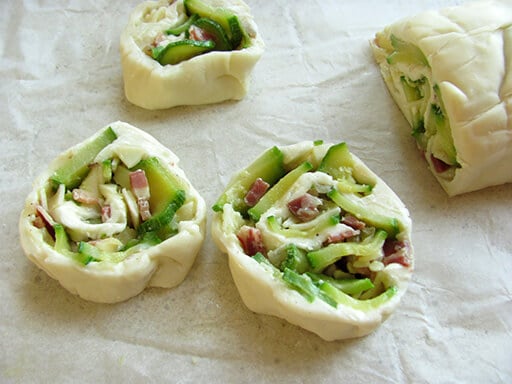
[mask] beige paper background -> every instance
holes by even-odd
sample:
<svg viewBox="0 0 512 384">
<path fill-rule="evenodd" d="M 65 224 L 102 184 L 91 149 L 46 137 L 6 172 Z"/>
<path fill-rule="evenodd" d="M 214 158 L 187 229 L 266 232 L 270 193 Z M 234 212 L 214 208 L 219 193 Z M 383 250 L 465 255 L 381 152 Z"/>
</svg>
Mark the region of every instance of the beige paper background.
<svg viewBox="0 0 512 384">
<path fill-rule="evenodd" d="M 0 150 L 1 229 L 0 242 L 0 383 L 54 382 L 169 383 L 235 382 L 470 383 L 512 383 L 512 187 L 505 185 L 449 199 L 426 168 L 409 135 L 407 124 L 387 93 L 367 43 L 377 31 L 401 17 L 459 1 L 293 1 L 249 2 L 266 44 L 266 52 L 254 70 L 249 95 L 242 101 L 150 112 L 131 105 L 123 97 L 119 52 L 119 34 L 137 0 L 60 1 L 0 1 Z M 124 120 L 152 134 L 181 158 L 181 165 L 210 207 L 228 182 L 230 175 L 271 145 L 287 145 L 303 140 L 347 141 L 353 151 L 394 189 L 411 211 L 417 270 L 399 309 L 373 335 L 357 340 L 327 342 L 278 318 L 251 313 L 242 303 L 231 278 L 226 257 L 215 248 L 209 234 L 188 278 L 175 290 L 151 289 L 126 302 L 114 305 L 100 305 L 75 298 L 25 258 L 20 246 L 16 222 L 33 180 L 57 154 L 115 120 Z"/>
</svg>

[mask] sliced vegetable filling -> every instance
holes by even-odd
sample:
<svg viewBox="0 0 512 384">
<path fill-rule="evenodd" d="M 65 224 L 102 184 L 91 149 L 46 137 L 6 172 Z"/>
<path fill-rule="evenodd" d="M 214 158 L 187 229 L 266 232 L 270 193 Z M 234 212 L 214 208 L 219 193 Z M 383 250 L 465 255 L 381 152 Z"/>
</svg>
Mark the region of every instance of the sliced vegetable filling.
<svg viewBox="0 0 512 384">
<path fill-rule="evenodd" d="M 157 35 L 152 44 L 143 50 L 162 65 L 174 65 L 212 51 L 230 51 L 242 49 L 248 47 L 250 39 L 236 15 L 232 12 L 224 8 L 211 6 L 200 0 L 183 0 L 185 11 L 185 19 L 178 24 Z"/>
<path fill-rule="evenodd" d="M 386 61 L 389 66 L 386 79 L 390 86 L 396 93 L 395 98 L 411 127 L 411 132 L 416 141 L 418 147 L 425 155 L 426 159 L 438 175 L 447 179 L 453 178 L 455 169 L 460 167 L 451 131 L 450 123 L 443 104 L 440 86 L 432 82 L 431 69 L 427 59 L 419 47 L 403 40 L 392 34 L 387 38 L 378 33 L 375 44 L 387 53 Z"/>
<path fill-rule="evenodd" d="M 377 181 L 361 175 L 346 144 L 340 143 L 329 147 L 320 160 L 296 162 L 296 158 L 285 162 L 286 156 L 276 147 L 272 148 L 232 179 L 226 190 L 213 207 L 216 212 L 221 212 L 228 203 L 240 218 L 234 230 L 243 252 L 273 271 L 273 275 L 280 279 L 290 288 L 297 291 L 311 302 L 318 298 L 334 308 L 339 304 L 349 305 L 357 309 L 366 310 L 385 302 L 395 294 L 396 289 L 382 278 L 385 268 L 392 263 L 407 268 L 411 266 L 407 241 L 398 240 L 403 227 L 398 219 L 374 207 L 373 189 Z M 324 145 L 320 141 L 314 145 Z"/>
<path fill-rule="evenodd" d="M 178 211 L 185 203 L 187 198 L 185 188 L 179 178 L 163 165 L 158 158 L 144 156 L 136 165 L 126 164 L 117 155 L 99 162 L 95 161 L 97 155 L 118 138 L 112 128 L 108 128 L 93 140 L 73 151 L 68 158 L 53 174 L 39 191 L 39 201 L 33 221 L 33 225 L 43 231 L 43 239 L 58 252 L 84 265 L 95 262 L 107 262 L 116 263 L 143 249 L 157 244 L 175 235 L 178 231 Z"/>
</svg>

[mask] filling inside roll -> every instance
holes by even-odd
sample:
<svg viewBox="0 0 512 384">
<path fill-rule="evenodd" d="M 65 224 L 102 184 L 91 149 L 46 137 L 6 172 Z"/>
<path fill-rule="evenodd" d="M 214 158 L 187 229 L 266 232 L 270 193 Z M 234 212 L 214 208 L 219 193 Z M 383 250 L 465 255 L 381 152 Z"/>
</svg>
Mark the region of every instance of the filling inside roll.
<svg viewBox="0 0 512 384">
<path fill-rule="evenodd" d="M 150 10 L 145 14 L 140 27 L 141 32 L 147 29 L 152 25 L 158 26 L 160 21 L 166 18 L 171 20 L 171 27 L 151 33 L 153 40 L 140 47 L 146 54 L 163 65 L 172 65 L 212 51 L 229 51 L 247 48 L 250 44 L 250 38 L 236 14 L 226 8 L 214 6 L 200 0 L 175 0 Z"/>
<path fill-rule="evenodd" d="M 385 269 L 391 264 L 397 264 L 407 269 L 412 269 L 412 255 L 406 228 L 400 216 L 394 218 L 393 210 L 385 208 L 386 202 L 378 202 L 374 191 L 377 181 L 375 176 L 363 170 L 361 163 L 352 156 L 345 143 L 329 146 L 317 141 L 310 150 L 297 156 L 275 147 L 265 152 L 249 166 L 232 179 L 226 190 L 212 209 L 222 215 L 222 231 L 226 239 L 233 238 L 245 255 L 256 260 L 290 288 L 297 291 L 309 301 L 321 300 L 335 308 L 340 304 L 363 310 L 369 309 L 388 301 L 396 292 L 396 287 L 386 277 Z"/>
<path fill-rule="evenodd" d="M 425 154 L 426 158 L 439 177 L 450 180 L 455 176 L 455 169 L 460 167 L 457 161 L 457 152 L 455 148 L 448 116 L 443 101 L 440 88 L 432 78 L 432 71 L 425 55 L 416 45 L 404 41 L 392 34 L 378 33 L 373 43 L 378 51 L 378 55 L 384 79 L 397 104 L 408 121 L 412 129 L 411 133 L 416 140 L 418 148 Z"/>
<path fill-rule="evenodd" d="M 113 151 L 110 147 L 118 138 L 114 130 L 108 127 L 92 140 L 79 147 L 68 156 L 37 191 L 37 200 L 31 223 L 43 233 L 42 239 L 60 253 L 82 264 L 106 262 L 116 263 L 143 249 L 156 245 L 178 233 L 178 222 L 194 218 L 193 202 L 188 200 L 182 180 L 165 166 L 160 158 L 149 156 L 143 149 L 137 149 L 137 143 L 131 143 L 125 136 Z"/>
</svg>

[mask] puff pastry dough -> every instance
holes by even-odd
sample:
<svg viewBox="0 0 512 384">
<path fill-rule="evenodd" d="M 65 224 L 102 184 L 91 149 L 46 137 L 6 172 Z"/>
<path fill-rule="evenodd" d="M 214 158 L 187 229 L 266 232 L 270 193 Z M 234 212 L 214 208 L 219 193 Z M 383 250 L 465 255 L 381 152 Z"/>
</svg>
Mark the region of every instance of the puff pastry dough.
<svg viewBox="0 0 512 384">
<path fill-rule="evenodd" d="M 238 198 L 245 195 L 245 202 L 258 182 L 246 187 L 259 176 L 250 173 L 257 169 L 275 169 L 276 165 L 267 160 L 256 161 L 235 175 L 222 196 L 214 207 L 215 213 L 212 219 L 212 235 L 219 248 L 228 255 L 231 274 L 245 305 L 254 312 L 277 316 L 314 333 L 327 340 L 345 339 L 366 335 L 382 323 L 396 308 L 407 287 L 413 268 L 413 249 L 411 243 L 411 221 L 407 209 L 391 189 L 356 157 L 352 155 L 349 176 L 372 187 L 368 194 L 343 192 L 336 178 L 322 171 L 322 160 L 332 145 L 309 142 L 302 142 L 297 144 L 273 149 L 273 153 L 282 153 L 284 172 L 281 179 L 271 186 L 255 206 L 247 211 Z M 383 252 L 382 242 L 375 249 L 375 253 L 368 258 L 346 254 L 359 251 L 351 250 L 324 265 L 313 264 L 315 251 L 334 245 L 342 247 L 366 243 L 377 235 L 369 234 L 364 241 L 365 231 L 382 233 L 381 226 L 364 214 L 360 215 L 347 207 L 341 208 L 327 198 L 334 189 L 364 210 L 381 217 L 393 218 L 393 230 L 385 226 L 390 243 L 397 245 L 395 250 Z M 321 292 L 326 286 L 321 280 L 334 282 L 348 278 L 353 282 L 359 271 L 373 282 L 373 288 L 349 295 L 342 293 L 340 302 L 334 303 Z M 291 214 L 291 201 L 299 201 L 312 192 L 321 212 L 312 220 L 297 220 L 301 213 Z M 292 243 L 306 253 L 308 262 L 294 271 L 292 266 L 279 257 L 284 246 L 287 250 Z M 358 216 L 367 225 L 361 232 L 346 224 L 351 213 Z M 264 209 L 257 208 L 267 195 L 274 195 L 277 189 L 279 197 L 269 205 L 264 202 Z M 325 226 L 325 219 L 330 220 L 338 215 L 341 219 Z M 293 284 L 309 284 L 305 292 Z M 301 168 L 310 169 L 297 177 L 296 170 Z M 395 262 L 388 263 L 385 257 L 391 257 L 392 252 Z M 343 258 L 347 260 L 346 266 L 339 264 Z M 335 237 L 345 233 L 346 239 Z M 276 219 L 281 228 L 275 228 Z M 307 202 L 300 206 L 307 209 Z M 255 218 L 253 208 L 258 212 Z M 309 290 L 311 295 L 303 295 Z"/>
<path fill-rule="evenodd" d="M 371 43 L 374 55 L 390 93 L 413 128 L 413 132 L 435 177 L 450 196 L 512 181 L 512 1 L 497 1 L 471 2 L 461 6 L 426 12 L 398 21 L 379 32 Z"/>
<path fill-rule="evenodd" d="M 166 30 L 182 22 L 185 15 L 183 0 L 171 1 L 144 1 L 134 9 L 120 39 L 121 60 L 125 94 L 127 99 L 133 104 L 151 110 L 168 108 L 180 105 L 195 105 L 213 103 L 229 100 L 240 100 L 246 95 L 252 70 L 264 51 L 264 44 L 248 7 L 242 0 L 219 0 L 207 1 L 212 7 L 223 7 L 235 13 L 250 38 L 249 44 L 246 48 L 229 51 L 213 51 L 173 65 L 162 65 L 144 52 L 145 47 L 152 44 L 157 36 Z"/>
<path fill-rule="evenodd" d="M 110 303 L 126 300 L 150 286 L 170 288 L 182 282 L 193 264 L 204 238 L 205 214 L 205 202 L 179 167 L 179 160 L 176 155 L 148 134 L 124 122 L 114 122 L 83 142 L 60 154 L 35 181 L 19 220 L 20 242 L 28 258 L 72 293 L 90 301 Z M 176 207 L 172 221 L 144 229 L 145 238 L 140 230 L 143 224 L 138 215 L 138 200 L 126 185 L 130 171 L 149 159 L 160 166 L 162 179 L 171 178 L 179 184 L 184 197 Z M 114 133 L 95 155 L 90 164 L 109 164 L 113 176 L 99 182 L 96 192 L 89 185 L 93 171 L 92 167 L 85 179 L 75 183 L 75 187 L 68 187 L 53 181 L 59 172 L 80 156 L 82 148 L 91 146 L 106 131 Z M 146 173 L 151 195 L 167 203 L 168 197 L 156 188 L 152 191 L 154 177 Z M 88 202 L 79 194 L 85 190 L 96 195 L 96 201 Z M 66 231 L 58 241 L 56 225 Z M 167 232 L 162 229 L 164 224 L 173 229 Z M 106 216 L 101 220 L 100 215 Z"/>
</svg>

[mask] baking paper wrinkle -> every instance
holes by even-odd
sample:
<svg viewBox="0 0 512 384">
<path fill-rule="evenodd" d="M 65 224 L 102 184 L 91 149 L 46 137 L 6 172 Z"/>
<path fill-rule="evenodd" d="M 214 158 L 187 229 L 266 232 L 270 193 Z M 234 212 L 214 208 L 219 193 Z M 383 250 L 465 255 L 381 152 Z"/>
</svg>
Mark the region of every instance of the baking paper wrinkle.
<svg viewBox="0 0 512 384">
<path fill-rule="evenodd" d="M 394 351 L 396 363 L 394 366 L 395 377 L 390 380 L 393 383 L 407 382 L 408 372 L 407 363 L 408 359 L 407 352 L 404 352 L 401 346 L 400 340 L 397 341 L 397 339 L 395 336 L 396 331 L 392 333 L 393 346 L 391 346 L 391 350 Z"/>
<path fill-rule="evenodd" d="M 109 329 L 95 326 L 102 337 L 106 340 L 114 342 L 119 342 L 131 345 L 137 348 L 142 347 L 180 356 L 188 356 L 217 361 L 226 361 L 241 360 L 245 358 L 239 355 L 239 351 L 232 350 L 228 353 L 218 346 L 212 345 L 208 345 L 196 344 L 192 338 L 187 345 L 188 338 L 184 337 L 180 337 L 170 343 L 165 339 L 137 336 L 131 336 L 126 334 L 113 332 Z M 197 334 L 197 329 L 202 329 L 202 326 L 195 323 L 194 326 L 196 329 L 195 333 Z M 214 319 L 211 324 L 204 328 L 210 328 L 216 324 Z M 178 327 L 173 329 L 179 334 L 181 333 Z M 189 329 L 188 325 L 184 324 L 182 328 Z M 232 324 L 233 328 L 240 325 Z"/>
<path fill-rule="evenodd" d="M 188 356 L 211 359 L 222 360 L 218 353 L 213 353 L 209 350 L 204 350 L 200 348 L 190 348 L 185 347 L 181 348 L 177 348 L 175 344 L 169 344 L 165 340 L 158 342 L 157 340 L 140 338 L 135 337 L 131 338 L 120 335 L 109 337 L 110 336 L 108 332 L 102 334 L 106 340 L 117 342 L 122 342 L 137 347 L 152 349 L 181 356 Z M 231 356 L 223 358 L 228 360 L 236 356 Z"/>
<path fill-rule="evenodd" d="M 295 47 L 300 46 L 301 46 L 300 31 L 299 31 L 297 26 L 297 22 L 293 14 L 293 8 L 291 9 L 287 7 L 284 11 L 283 19 L 284 18 L 286 22 L 286 23 L 290 28 L 290 29 L 293 33 L 294 40 L 292 41 L 297 44 L 296 45 Z"/>
</svg>

